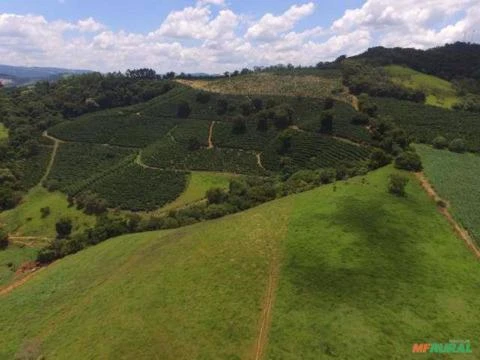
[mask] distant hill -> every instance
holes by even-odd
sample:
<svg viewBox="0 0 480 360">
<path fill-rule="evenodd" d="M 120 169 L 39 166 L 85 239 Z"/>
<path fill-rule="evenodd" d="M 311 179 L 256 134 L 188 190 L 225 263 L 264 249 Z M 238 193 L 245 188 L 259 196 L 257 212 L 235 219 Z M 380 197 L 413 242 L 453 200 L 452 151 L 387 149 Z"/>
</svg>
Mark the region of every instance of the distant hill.
<svg viewBox="0 0 480 360">
<path fill-rule="evenodd" d="M 456 78 L 472 78 L 480 81 L 480 44 L 457 42 L 452 44 L 425 50 L 420 50 L 412 48 L 392 48 L 376 47 L 368 49 L 365 53 L 352 57 L 358 59 L 365 59 L 370 61 L 376 65 L 405 65 L 421 72 L 441 77 L 448 80 Z"/>
<path fill-rule="evenodd" d="M 65 75 L 70 75 L 87 73 L 92 71 L 47 67 L 29 67 L 5 65 L 0 65 L 0 82 L 6 86 L 15 86 L 29 84 L 41 80 L 55 80 Z"/>
</svg>

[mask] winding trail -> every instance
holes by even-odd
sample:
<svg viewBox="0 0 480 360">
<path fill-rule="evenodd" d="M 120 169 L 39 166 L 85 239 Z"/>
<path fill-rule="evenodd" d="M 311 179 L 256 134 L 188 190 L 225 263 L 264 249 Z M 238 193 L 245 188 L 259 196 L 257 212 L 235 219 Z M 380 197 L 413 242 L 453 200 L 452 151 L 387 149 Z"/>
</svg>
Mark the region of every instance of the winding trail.
<svg viewBox="0 0 480 360">
<path fill-rule="evenodd" d="M 258 166 L 263 170 L 267 170 L 264 167 L 262 163 L 261 157 L 262 153 L 256 153 L 257 162 Z"/>
<path fill-rule="evenodd" d="M 259 360 L 263 357 L 268 340 L 268 336 L 272 317 L 272 309 L 275 299 L 276 291 L 278 283 L 280 268 L 280 262 L 278 256 L 274 254 L 270 267 L 270 272 L 265 297 L 262 308 L 263 308 L 255 350 L 254 359 Z"/>
<path fill-rule="evenodd" d="M 0 296 L 3 296 L 8 294 L 17 288 L 23 285 L 40 272 L 44 270 L 47 267 L 43 266 L 45 267 L 38 267 L 33 269 L 25 276 L 14 282 L 6 287 L 2 289 L 0 289 Z"/>
<path fill-rule="evenodd" d="M 53 150 L 51 155 L 50 160 L 44 175 L 40 180 L 40 184 L 42 184 L 48 177 L 54 164 L 54 163 L 57 153 L 59 146 L 61 143 L 65 143 L 63 141 L 49 135 L 47 131 L 44 131 L 42 135 L 44 137 L 54 142 Z"/>
<path fill-rule="evenodd" d="M 476 257 L 480 260 L 480 250 L 468 232 L 456 221 L 452 215 L 449 210 L 450 204 L 441 198 L 428 180 L 423 172 L 415 174 L 420 183 L 422 187 L 427 193 L 431 198 L 437 202 L 442 201 L 447 205 L 444 207 L 438 206 L 439 210 L 444 216 L 452 227 L 457 235 L 464 241 L 467 246 Z"/>
<path fill-rule="evenodd" d="M 215 125 L 215 121 L 212 121 L 209 130 L 208 145 L 208 149 L 212 149 L 214 148 L 213 139 L 213 130 Z"/>
</svg>

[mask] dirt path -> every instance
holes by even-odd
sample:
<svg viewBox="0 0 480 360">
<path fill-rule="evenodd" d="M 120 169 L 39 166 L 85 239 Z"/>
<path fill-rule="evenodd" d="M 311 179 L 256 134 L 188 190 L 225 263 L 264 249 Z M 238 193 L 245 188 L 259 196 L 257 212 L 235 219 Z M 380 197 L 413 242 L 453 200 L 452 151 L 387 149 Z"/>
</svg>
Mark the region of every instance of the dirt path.
<svg viewBox="0 0 480 360">
<path fill-rule="evenodd" d="M 215 121 L 212 121 L 210 127 L 209 132 L 208 145 L 208 149 L 213 149 L 214 147 L 213 140 L 213 130 L 215 125 Z"/>
<path fill-rule="evenodd" d="M 424 190 L 426 191 L 429 196 L 437 202 L 443 201 L 447 205 L 444 207 L 439 206 L 439 211 L 442 213 L 453 228 L 456 234 L 464 241 L 467 246 L 478 259 L 480 259 L 480 250 L 468 232 L 456 221 L 452 215 L 449 210 L 449 203 L 441 198 L 437 193 L 433 187 L 423 173 L 417 173 L 416 176 Z"/>
<path fill-rule="evenodd" d="M 25 276 L 21 278 L 13 283 L 2 289 L 0 289 L 0 296 L 3 296 L 8 294 L 17 288 L 23 285 L 40 272 L 44 270 L 47 267 L 39 267 L 32 270 Z"/>
<path fill-rule="evenodd" d="M 352 105 L 356 111 L 360 111 L 359 102 L 358 98 L 354 95 L 351 95 Z"/>
<path fill-rule="evenodd" d="M 266 170 L 263 165 L 262 163 L 261 156 L 262 153 L 256 153 L 257 163 L 259 167 L 263 170 Z"/>
<path fill-rule="evenodd" d="M 259 329 L 255 348 L 254 359 L 259 360 L 263 357 L 268 340 L 268 336 L 270 328 L 272 315 L 272 309 L 275 299 L 276 291 L 278 283 L 280 268 L 280 262 L 277 255 L 274 255 L 272 259 L 267 287 L 262 307 L 263 309 L 260 321 Z"/>
<path fill-rule="evenodd" d="M 60 140 L 49 135 L 48 135 L 47 131 L 44 131 L 42 135 L 46 138 L 52 140 L 54 143 L 54 145 L 50 160 L 44 175 L 41 180 L 40 183 L 41 184 L 47 179 L 50 173 L 54 163 L 59 146 L 59 145 L 64 142 Z"/>
</svg>

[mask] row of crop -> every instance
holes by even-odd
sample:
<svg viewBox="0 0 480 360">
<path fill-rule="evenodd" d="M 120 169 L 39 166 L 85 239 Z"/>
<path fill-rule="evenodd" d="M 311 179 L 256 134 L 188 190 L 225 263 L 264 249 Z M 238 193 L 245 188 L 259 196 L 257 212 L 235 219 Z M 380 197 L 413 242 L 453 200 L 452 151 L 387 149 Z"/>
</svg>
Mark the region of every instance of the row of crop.
<svg viewBox="0 0 480 360">
<path fill-rule="evenodd" d="M 66 143 L 60 145 L 51 171 L 47 180 L 47 186 L 52 189 L 60 189 L 67 192 L 67 190 L 72 191 L 82 184 L 85 180 L 97 175 L 121 162 L 126 157 L 134 153 L 132 149 L 114 147 L 102 145 L 75 143 Z"/>
<path fill-rule="evenodd" d="M 172 128 L 171 134 L 176 141 L 183 144 L 188 144 L 191 139 L 196 139 L 200 144 L 204 146 L 208 145 L 208 139 L 211 122 L 202 120 L 181 119 L 177 124 L 173 130 Z"/>
<path fill-rule="evenodd" d="M 133 163 L 109 174 L 85 189 L 85 191 L 90 191 L 106 201 L 109 207 L 135 211 L 145 211 L 157 209 L 174 200 L 183 192 L 186 186 L 188 177 L 188 172 L 168 171 L 149 169 Z"/>
<path fill-rule="evenodd" d="M 214 148 L 214 149 L 201 148 L 196 150 L 189 150 L 186 144 L 180 144 L 167 136 L 160 141 L 148 147 L 144 150 L 142 160 L 148 166 L 166 169 L 219 171 L 246 174 L 257 174 L 262 173 L 262 169 L 258 166 L 256 156 L 254 152 L 235 149 Z"/>
<path fill-rule="evenodd" d="M 241 133 L 234 133 L 233 128 L 233 123 L 229 122 L 217 122 L 214 127 L 213 136 L 213 141 L 216 146 L 241 149 L 254 150 L 262 151 L 265 147 L 267 143 L 271 141 L 278 133 L 272 124 L 269 125 L 268 129 L 264 131 L 257 129 L 257 121 L 253 119 L 245 121 L 246 127 L 245 132 Z"/>
<path fill-rule="evenodd" d="M 289 146 L 280 151 L 279 140 L 274 141 L 270 143 L 263 154 L 263 162 L 265 167 L 269 170 L 276 171 L 280 170 L 283 166 L 296 170 L 304 168 L 313 169 L 319 168 L 334 167 L 342 163 L 358 162 L 367 159 L 370 154 L 369 148 L 352 144 L 329 137 L 317 134 L 305 132 L 298 132 L 290 136 L 289 142 Z"/>
<path fill-rule="evenodd" d="M 400 100 L 385 98 L 375 98 L 374 101 L 377 105 L 381 116 L 392 116 L 394 121 L 402 128 L 415 138 L 417 142 L 427 143 L 431 144 L 436 137 L 443 136 L 449 141 L 454 139 L 461 138 L 466 141 L 468 149 L 472 151 L 480 151 L 480 114 L 468 112 L 456 111 Z"/>
</svg>

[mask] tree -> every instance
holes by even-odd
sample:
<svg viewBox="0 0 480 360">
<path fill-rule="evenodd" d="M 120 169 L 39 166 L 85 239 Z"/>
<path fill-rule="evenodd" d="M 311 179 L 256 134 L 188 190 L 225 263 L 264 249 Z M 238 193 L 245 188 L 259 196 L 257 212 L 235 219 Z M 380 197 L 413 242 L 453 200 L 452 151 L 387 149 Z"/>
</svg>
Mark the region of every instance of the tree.
<svg viewBox="0 0 480 360">
<path fill-rule="evenodd" d="M 333 117 L 333 112 L 326 110 L 328 111 L 323 111 L 321 115 L 321 126 L 319 130 L 320 133 L 325 134 L 332 134 L 333 132 L 333 121 L 334 115 Z"/>
<path fill-rule="evenodd" d="M 449 145 L 449 149 L 450 151 L 460 153 L 464 153 L 466 150 L 466 145 L 465 140 L 461 139 L 454 139 Z"/>
<path fill-rule="evenodd" d="M 355 125 L 368 125 L 370 120 L 370 118 L 367 114 L 361 113 L 356 113 L 352 118 L 351 123 Z"/>
<path fill-rule="evenodd" d="M 233 120 L 232 131 L 232 133 L 237 134 L 242 134 L 246 132 L 247 130 L 246 122 L 244 118 L 239 116 Z"/>
<path fill-rule="evenodd" d="M 403 197 L 406 195 L 405 189 L 409 181 L 410 180 L 406 177 L 398 174 L 391 174 L 389 178 L 389 180 L 388 191 L 392 194 Z"/>
<path fill-rule="evenodd" d="M 224 203 L 227 198 L 227 196 L 226 191 L 220 188 L 213 188 L 209 190 L 208 190 L 206 194 L 208 202 L 208 204 L 219 204 Z"/>
<path fill-rule="evenodd" d="M 5 230 L 1 229 L 0 230 L 0 249 L 4 249 L 8 247 L 9 241 L 9 236 L 7 232 Z"/>
<path fill-rule="evenodd" d="M 62 218 L 56 223 L 56 227 L 57 237 L 59 239 L 63 239 L 67 238 L 71 234 L 73 226 L 72 224 L 72 220 L 69 218 Z"/>
<path fill-rule="evenodd" d="M 209 102 L 211 98 L 211 96 L 209 93 L 202 91 L 200 92 L 198 92 L 196 96 L 196 101 L 202 104 L 205 104 Z"/>
<path fill-rule="evenodd" d="M 228 110 L 228 101 L 225 99 L 219 99 L 217 102 L 217 114 L 220 115 L 225 115 Z"/>
<path fill-rule="evenodd" d="M 184 101 L 179 104 L 177 108 L 177 117 L 180 118 L 186 118 L 190 115 L 191 111 L 190 105 L 186 102 Z"/>
<path fill-rule="evenodd" d="M 328 96 L 325 100 L 324 105 L 324 110 L 329 110 L 333 108 L 335 103 L 333 98 L 329 97 Z"/>
<path fill-rule="evenodd" d="M 375 169 L 388 165 L 391 161 L 392 160 L 390 156 L 384 151 L 380 149 L 375 149 L 370 156 L 370 167 L 371 169 Z"/>
<path fill-rule="evenodd" d="M 255 98 L 252 100 L 252 104 L 256 112 L 261 111 L 264 107 L 263 100 L 259 98 Z"/>
<path fill-rule="evenodd" d="M 419 155 L 416 153 L 412 151 L 405 151 L 402 153 L 396 158 L 395 163 L 395 167 L 399 169 L 416 172 L 422 170 L 423 168 L 421 160 Z"/>
<path fill-rule="evenodd" d="M 435 138 L 432 143 L 434 148 L 439 149 L 444 149 L 448 147 L 448 142 L 446 138 L 442 136 L 439 136 Z"/>
<path fill-rule="evenodd" d="M 188 150 L 191 151 L 195 151 L 200 149 L 201 148 L 201 144 L 197 137 L 190 137 L 188 141 Z"/>
<path fill-rule="evenodd" d="M 281 130 L 285 129 L 293 123 L 293 118 L 294 110 L 289 106 L 282 106 L 277 108 L 275 112 L 273 113 L 273 117 L 274 123 L 277 129 Z"/>
<path fill-rule="evenodd" d="M 268 119 L 265 117 L 258 117 L 257 124 L 257 130 L 260 131 L 264 132 L 268 131 Z"/>
</svg>

